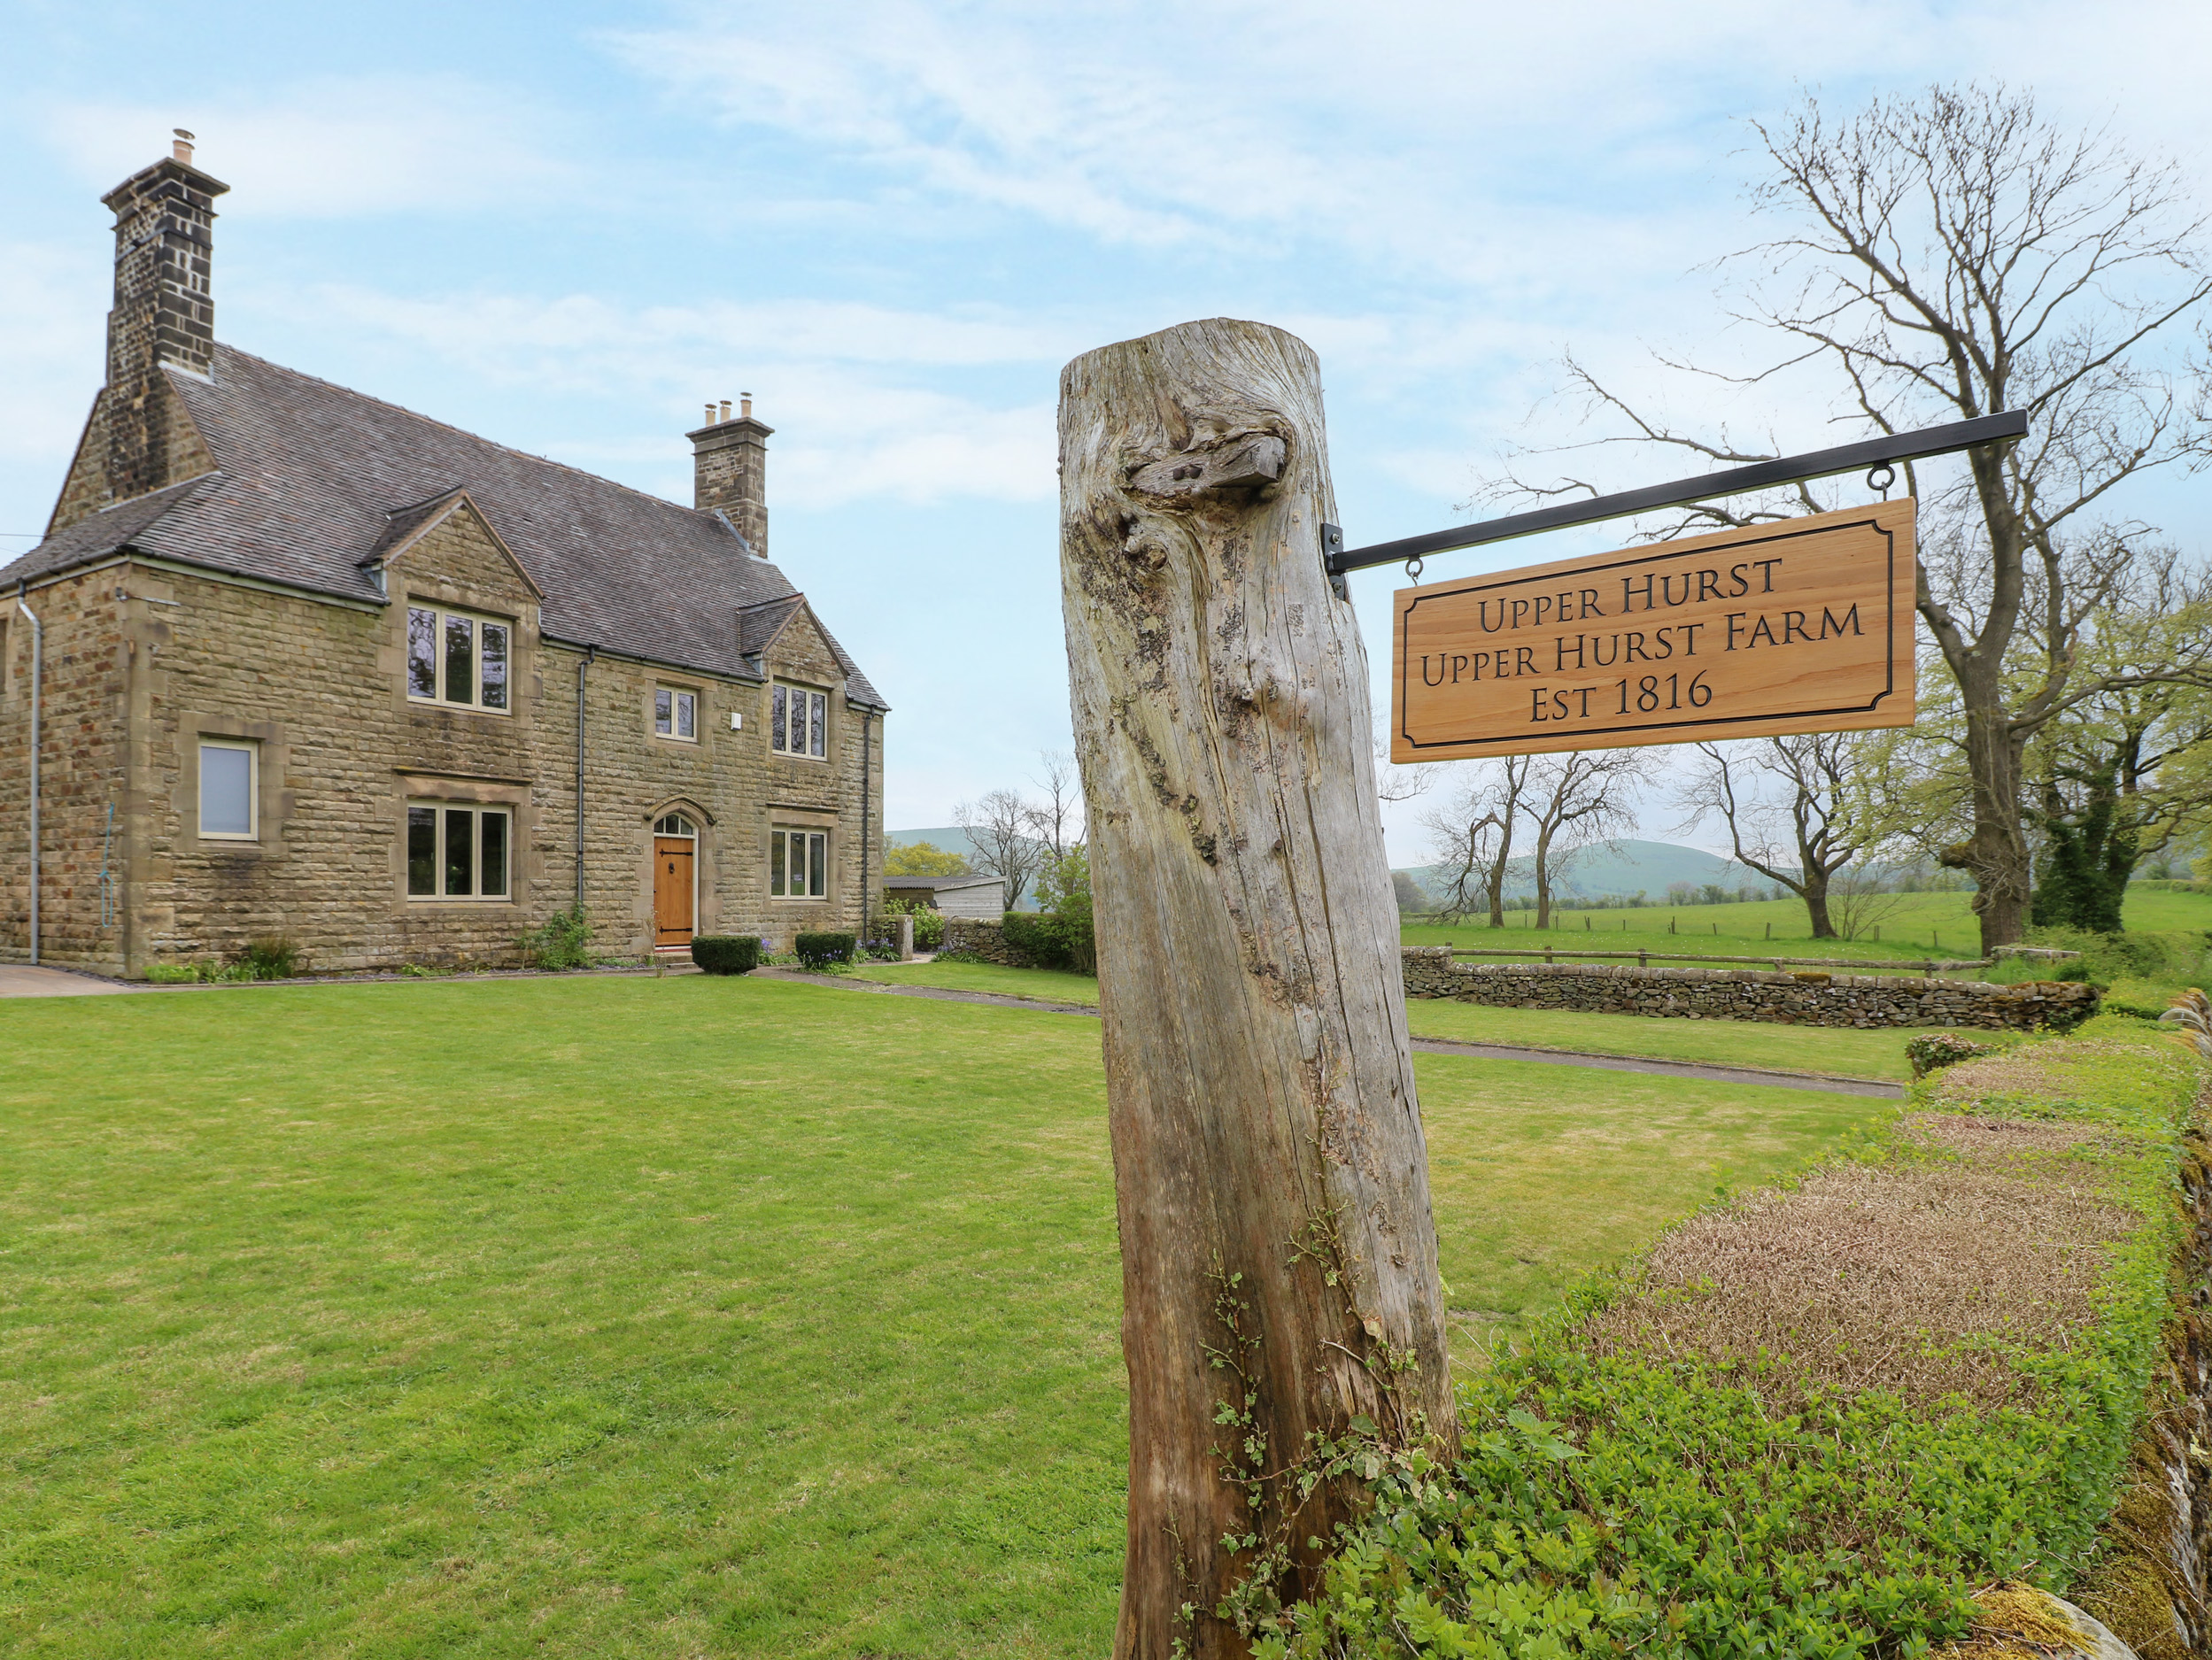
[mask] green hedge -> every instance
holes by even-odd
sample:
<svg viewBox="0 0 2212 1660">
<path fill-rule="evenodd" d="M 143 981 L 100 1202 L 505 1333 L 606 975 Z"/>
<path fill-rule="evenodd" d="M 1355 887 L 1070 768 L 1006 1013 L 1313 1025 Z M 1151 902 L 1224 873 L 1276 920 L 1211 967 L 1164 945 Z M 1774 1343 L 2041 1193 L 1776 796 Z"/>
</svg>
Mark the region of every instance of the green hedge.
<svg viewBox="0 0 2212 1660">
<path fill-rule="evenodd" d="M 756 936 L 694 936 L 692 944 L 692 961 L 706 973 L 719 975 L 743 975 L 760 966 L 761 941 Z"/>
<path fill-rule="evenodd" d="M 838 964 L 849 962 L 854 959 L 857 938 L 853 932 L 811 931 L 797 933 L 794 938 L 793 949 L 804 968 L 818 970 Z"/>
<path fill-rule="evenodd" d="M 1009 912 L 1002 919 L 1002 936 L 1009 946 L 1026 956 L 1034 966 L 1089 974 L 1097 972 L 1092 919 L 1087 911 L 1072 916 L 1045 913 Z"/>
<path fill-rule="evenodd" d="M 2064 1100 L 1978 1102 L 1974 1110 L 2108 1123 L 2119 1134 L 2095 1149 L 2096 1179 L 2142 1221 L 2111 1253 L 2095 1298 L 2096 1321 L 2065 1349 L 2002 1347 L 2026 1386 L 2012 1405 L 1980 1409 L 1956 1394 L 1915 1409 L 1889 1392 L 1815 1391 L 1785 1413 L 1766 1374 L 1776 1364 L 1602 1353 L 1576 1336 L 1583 1319 L 1639 1287 L 1633 1269 L 1587 1282 L 1532 1339 L 1462 1393 L 1463 1458 L 1448 1471 L 1403 1456 L 1377 1483 L 1377 1509 L 1328 1563 L 1324 1594 L 1289 1611 L 1254 1648 L 1259 1656 L 1916 1656 L 1968 1629 L 1973 1588 L 2014 1577 L 2063 1590 L 2089 1558 L 2122 1485 L 2177 1294 L 2170 1277 L 2185 1224 L 2175 1195 L 2201 1071 L 2178 1047 L 2147 1040 L 2139 1022 L 2107 1016 L 2065 1039 Z M 1921 1157 L 1899 1140 L 1859 1156 Z M 1924 1102 L 1955 1073 L 1914 1086 Z"/>
</svg>

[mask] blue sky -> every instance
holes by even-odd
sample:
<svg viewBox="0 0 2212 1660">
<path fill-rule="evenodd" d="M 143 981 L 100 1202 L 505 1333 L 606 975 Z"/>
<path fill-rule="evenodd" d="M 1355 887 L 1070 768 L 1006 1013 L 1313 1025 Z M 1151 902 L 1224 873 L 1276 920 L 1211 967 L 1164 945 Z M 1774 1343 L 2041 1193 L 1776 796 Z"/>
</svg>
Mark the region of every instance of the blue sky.
<svg viewBox="0 0 2212 1660">
<path fill-rule="evenodd" d="M 39 529 L 100 372 L 111 249 L 98 194 L 192 128 L 201 164 L 232 185 L 216 235 L 217 331 L 237 346 L 650 490 L 689 500 L 688 429 L 706 400 L 750 392 L 770 425 L 771 552 L 893 700 L 888 822 L 947 823 L 955 801 L 1023 778 L 1068 737 L 1056 576 L 1053 405 L 1060 365 L 1089 347 L 1205 314 L 1248 315 L 1292 328 L 1322 356 L 1337 496 L 1354 543 L 1447 525 L 1504 444 L 1571 429 L 1551 392 L 1562 349 L 1655 396 L 1663 386 L 1645 351 L 1734 352 L 1705 262 L 1757 239 L 1743 202 L 1747 118 L 1776 114 L 1805 87 L 1834 103 L 1976 73 L 2034 86 L 2048 109 L 2204 169 L 2212 9 L 2160 4 L 1397 5 L 665 4 L 68 5 L 5 0 L 0 48 L 14 72 L 0 118 L 15 199 L 0 243 L 0 533 Z M 1706 406 L 1668 390 L 1674 408 L 1808 447 L 1832 441 L 1819 398 Z M 2202 544 L 2202 486 L 2166 483 L 2122 505 Z M 1372 659 L 1381 661 L 1393 574 L 1355 577 Z M 1623 452 L 1601 462 L 1619 488 L 1690 469 Z M 1455 557 L 1474 569 L 1578 552 L 1558 540 Z M 1400 862 L 1420 853 L 1403 808 L 1391 839 Z"/>
</svg>

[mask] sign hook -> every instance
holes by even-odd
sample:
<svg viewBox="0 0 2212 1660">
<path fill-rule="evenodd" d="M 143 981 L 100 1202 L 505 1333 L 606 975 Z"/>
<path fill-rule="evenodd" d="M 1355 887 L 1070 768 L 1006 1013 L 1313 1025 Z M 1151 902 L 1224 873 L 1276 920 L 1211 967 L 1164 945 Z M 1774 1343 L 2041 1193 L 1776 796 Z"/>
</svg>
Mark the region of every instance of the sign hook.
<svg viewBox="0 0 2212 1660">
<path fill-rule="evenodd" d="M 1404 567 L 1407 581 L 1414 583 L 1419 583 L 1424 566 L 1424 560 L 1418 555 L 1408 560 Z"/>
<path fill-rule="evenodd" d="M 1891 462 L 1883 461 L 1869 468 L 1866 477 L 1868 489 L 1878 490 L 1883 499 L 1886 500 L 1896 478 L 1896 468 Z"/>
</svg>

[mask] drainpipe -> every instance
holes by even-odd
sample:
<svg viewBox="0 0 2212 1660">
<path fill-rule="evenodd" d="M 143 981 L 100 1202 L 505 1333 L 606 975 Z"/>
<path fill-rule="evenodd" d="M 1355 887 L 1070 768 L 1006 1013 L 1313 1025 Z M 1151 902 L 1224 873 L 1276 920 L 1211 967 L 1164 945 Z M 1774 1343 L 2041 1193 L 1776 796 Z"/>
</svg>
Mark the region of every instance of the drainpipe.
<svg viewBox="0 0 2212 1660">
<path fill-rule="evenodd" d="M 28 771 L 30 857 L 29 874 L 29 962 L 35 966 L 40 961 L 41 807 L 40 763 L 42 742 L 43 687 L 43 623 L 26 604 L 27 583 L 19 580 L 16 608 L 32 624 L 32 682 L 29 762 Z"/>
<path fill-rule="evenodd" d="M 575 907 L 579 916 L 584 909 L 585 892 L 584 842 L 585 826 L 584 789 L 585 791 L 586 674 L 596 655 L 596 645 L 588 645 L 579 663 L 577 692 L 576 788 Z"/>
<path fill-rule="evenodd" d="M 863 948 L 870 938 L 870 828 L 872 758 L 872 711 L 863 710 L 863 754 L 861 826 L 862 830 L 861 869 L 862 899 L 861 939 Z"/>
</svg>

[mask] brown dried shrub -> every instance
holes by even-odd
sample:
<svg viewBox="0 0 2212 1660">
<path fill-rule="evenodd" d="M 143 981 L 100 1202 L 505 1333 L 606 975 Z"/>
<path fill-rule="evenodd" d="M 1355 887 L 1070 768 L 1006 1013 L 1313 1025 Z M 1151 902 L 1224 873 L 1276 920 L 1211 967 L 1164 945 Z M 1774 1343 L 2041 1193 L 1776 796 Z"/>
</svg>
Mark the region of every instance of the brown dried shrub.
<svg viewBox="0 0 2212 1660">
<path fill-rule="evenodd" d="M 2093 1292 L 2111 1244 L 2131 1234 L 2139 1219 L 2105 1196 L 2100 1173 L 2077 1154 L 2110 1132 L 2092 1125 L 1972 1121 L 1927 1114 L 1906 1125 L 1923 1154 L 1877 1166 L 1842 1165 L 1817 1172 L 1798 1185 L 1695 1218 L 1666 1238 L 1650 1259 L 1645 1289 L 1591 1317 L 1586 1335 L 1601 1352 L 1637 1352 L 1655 1357 L 1775 1362 L 1774 1386 L 1792 1395 L 1811 1388 L 1891 1391 L 1919 1404 L 1956 1393 L 1983 1408 L 2027 1400 L 2027 1382 L 2000 1351 L 2012 1345 L 2064 1350 L 2092 1324 Z"/>
</svg>

